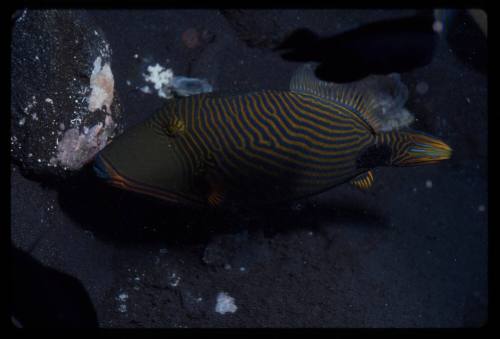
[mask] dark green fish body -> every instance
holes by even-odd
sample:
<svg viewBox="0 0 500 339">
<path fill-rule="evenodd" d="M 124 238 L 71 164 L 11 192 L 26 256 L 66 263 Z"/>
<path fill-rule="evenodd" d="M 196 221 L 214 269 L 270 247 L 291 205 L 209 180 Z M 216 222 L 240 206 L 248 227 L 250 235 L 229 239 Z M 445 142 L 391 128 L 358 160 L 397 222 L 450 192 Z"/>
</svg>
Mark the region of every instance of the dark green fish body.
<svg viewBox="0 0 500 339">
<path fill-rule="evenodd" d="M 205 94 L 170 101 L 168 105 L 143 123 L 132 128 L 101 151 L 96 163 L 96 170 L 113 184 L 130 190 L 155 196 L 172 202 L 203 205 L 218 205 L 221 201 L 236 200 L 251 203 L 270 203 L 296 199 L 321 192 L 365 174 L 374 167 L 394 164 L 395 155 L 394 148 L 406 138 L 399 132 L 377 132 L 376 119 L 359 111 L 369 108 L 370 101 L 344 90 L 335 92 L 323 89 L 321 83 L 309 77 L 310 73 L 299 73 L 292 81 L 291 91 L 267 90 L 232 96 Z"/>
</svg>

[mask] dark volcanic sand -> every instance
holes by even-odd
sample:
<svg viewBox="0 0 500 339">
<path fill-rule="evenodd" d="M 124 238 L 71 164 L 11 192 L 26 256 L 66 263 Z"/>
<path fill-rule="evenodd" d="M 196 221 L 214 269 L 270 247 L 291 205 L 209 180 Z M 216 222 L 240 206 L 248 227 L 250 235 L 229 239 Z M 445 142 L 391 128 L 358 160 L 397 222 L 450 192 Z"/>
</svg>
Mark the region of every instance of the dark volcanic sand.
<svg viewBox="0 0 500 339">
<path fill-rule="evenodd" d="M 453 147 L 454 153 L 451 160 L 435 166 L 396 169 L 384 168 L 375 170 L 375 184 L 369 192 L 361 192 L 346 184 L 318 196 L 278 209 L 233 212 L 222 215 L 180 210 L 102 185 L 85 169 L 80 176 L 61 185 L 46 185 L 27 179 L 12 164 L 11 185 L 11 224 L 13 245 L 27 251 L 41 263 L 77 278 L 84 286 L 94 306 L 101 327 L 446 327 L 479 326 L 487 319 L 488 286 L 487 281 L 488 200 L 487 155 L 487 77 L 463 55 L 476 50 L 482 35 L 470 20 L 459 25 L 460 47 L 441 38 L 432 64 L 401 76 L 411 92 L 407 106 L 417 119 L 413 127 L 441 137 Z M 146 94 L 136 89 L 146 84 L 141 75 L 147 65 L 159 64 L 173 68 L 175 74 L 205 78 L 218 89 L 231 89 L 236 87 L 285 88 L 297 63 L 286 62 L 267 48 L 249 48 L 222 14 L 214 10 L 158 11 L 122 11 L 91 11 L 114 50 L 112 69 L 127 125 L 141 121 L 165 102 L 155 94 Z M 325 34 L 333 34 L 373 21 L 413 13 L 409 11 L 272 10 L 255 16 L 255 22 L 278 33 L 304 27 Z M 237 312 L 222 314 L 214 312 L 218 293 L 225 292 L 234 299 Z M 183 41 L 182 34 L 193 27 L 199 34 L 189 49 Z M 423 81 L 429 86 L 427 92 L 419 95 L 416 85 Z"/>
</svg>

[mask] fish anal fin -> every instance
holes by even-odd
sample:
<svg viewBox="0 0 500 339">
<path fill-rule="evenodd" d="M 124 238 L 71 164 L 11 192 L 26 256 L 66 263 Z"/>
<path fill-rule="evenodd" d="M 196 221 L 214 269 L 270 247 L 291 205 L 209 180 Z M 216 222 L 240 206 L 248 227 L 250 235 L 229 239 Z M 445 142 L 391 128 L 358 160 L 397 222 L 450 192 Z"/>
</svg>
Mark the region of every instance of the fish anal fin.
<svg viewBox="0 0 500 339">
<path fill-rule="evenodd" d="M 211 207 L 217 207 L 221 205 L 224 200 L 224 192 L 219 185 L 215 186 L 217 185 L 213 185 L 208 193 L 207 201 L 208 203 Z"/>
<path fill-rule="evenodd" d="M 373 184 L 374 180 L 374 176 L 372 171 L 371 170 L 358 176 L 354 178 L 351 182 L 351 184 L 361 190 L 368 190 Z"/>
<path fill-rule="evenodd" d="M 203 183 L 204 189 L 206 196 L 207 202 L 210 207 L 218 207 L 224 202 L 225 198 L 225 191 L 223 181 L 221 177 L 217 174 L 215 162 L 213 155 L 208 155 L 204 161 L 202 169 L 200 174 L 203 178 Z"/>
</svg>

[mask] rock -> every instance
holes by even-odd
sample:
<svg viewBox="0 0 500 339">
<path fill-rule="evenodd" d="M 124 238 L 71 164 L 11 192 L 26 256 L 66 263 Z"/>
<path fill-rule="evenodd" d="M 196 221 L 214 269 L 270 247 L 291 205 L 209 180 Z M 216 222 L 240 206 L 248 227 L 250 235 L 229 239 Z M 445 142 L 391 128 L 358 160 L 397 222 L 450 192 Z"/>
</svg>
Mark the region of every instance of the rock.
<svg viewBox="0 0 500 339">
<path fill-rule="evenodd" d="M 111 61 L 111 50 L 102 32 L 84 11 L 56 10 L 25 10 L 13 21 L 11 72 L 11 152 L 13 160 L 20 165 L 25 174 L 46 175 L 65 177 L 92 160 L 93 156 L 108 143 L 121 129 L 121 110 L 114 84 Z"/>
<path fill-rule="evenodd" d="M 194 28 L 190 28 L 183 32 L 182 36 L 181 37 L 183 42 L 186 47 L 192 49 L 200 46 L 201 42 L 200 41 L 200 35 L 196 29 Z"/>
</svg>

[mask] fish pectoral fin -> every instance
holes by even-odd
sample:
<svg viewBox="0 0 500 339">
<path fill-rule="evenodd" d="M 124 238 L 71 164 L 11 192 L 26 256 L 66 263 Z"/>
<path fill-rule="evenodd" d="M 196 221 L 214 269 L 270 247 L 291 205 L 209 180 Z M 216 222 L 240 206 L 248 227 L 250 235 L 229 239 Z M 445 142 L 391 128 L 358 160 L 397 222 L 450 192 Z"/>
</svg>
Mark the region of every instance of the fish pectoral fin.
<svg viewBox="0 0 500 339">
<path fill-rule="evenodd" d="M 373 184 L 374 180 L 374 176 L 372 171 L 371 170 L 358 176 L 351 181 L 351 184 L 355 186 L 357 188 L 361 190 L 368 190 Z"/>
<path fill-rule="evenodd" d="M 174 115 L 173 117 L 168 118 L 164 127 L 165 131 L 165 133 L 169 136 L 173 137 L 177 136 L 181 134 L 185 131 L 186 127 L 186 126 L 183 120 L 182 120 L 178 117 Z"/>
</svg>

